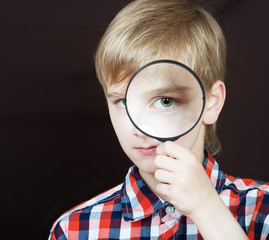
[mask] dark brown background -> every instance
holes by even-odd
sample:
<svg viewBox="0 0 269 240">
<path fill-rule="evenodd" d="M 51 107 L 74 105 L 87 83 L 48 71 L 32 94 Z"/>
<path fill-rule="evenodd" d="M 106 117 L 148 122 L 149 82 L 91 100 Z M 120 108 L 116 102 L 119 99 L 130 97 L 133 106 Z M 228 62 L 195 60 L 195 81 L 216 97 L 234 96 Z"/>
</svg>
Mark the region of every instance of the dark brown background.
<svg viewBox="0 0 269 240">
<path fill-rule="evenodd" d="M 0 61 L 0 148 L 1 170 L 1 239 L 46 239 L 53 221 L 66 210 L 123 181 L 126 172 L 131 163 L 121 150 L 110 123 L 102 90 L 96 78 L 92 59 L 97 44 L 106 27 L 118 10 L 130 1 L 125 0 L 82 0 L 78 1 L 62 0 L 33 0 L 19 1 L 1 0 L 0 5 Z M 202 5 L 211 8 L 224 29 L 228 44 L 228 61 L 226 82 L 227 88 L 227 100 L 219 121 L 219 134 L 223 147 L 223 153 L 217 158 L 223 170 L 233 175 L 269 181 L 268 166 L 268 98 L 269 94 L 268 71 L 269 38 L 268 29 L 269 18 L 268 14 L 269 2 L 265 0 L 221 0 L 211 1 L 203 0 Z"/>
</svg>

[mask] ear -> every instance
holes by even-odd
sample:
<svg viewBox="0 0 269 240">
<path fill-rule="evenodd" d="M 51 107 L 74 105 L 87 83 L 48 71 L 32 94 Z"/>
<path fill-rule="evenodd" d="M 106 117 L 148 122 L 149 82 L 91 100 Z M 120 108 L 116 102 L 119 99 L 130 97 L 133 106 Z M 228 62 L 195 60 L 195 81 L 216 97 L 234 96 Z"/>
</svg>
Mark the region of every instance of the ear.
<svg viewBox="0 0 269 240">
<path fill-rule="evenodd" d="M 222 81 L 218 80 L 219 81 L 216 81 L 207 95 L 205 109 L 203 117 L 203 123 L 208 125 L 210 124 L 214 124 L 217 120 L 220 113 L 224 104 L 226 96 L 226 92 L 225 85 Z"/>
</svg>

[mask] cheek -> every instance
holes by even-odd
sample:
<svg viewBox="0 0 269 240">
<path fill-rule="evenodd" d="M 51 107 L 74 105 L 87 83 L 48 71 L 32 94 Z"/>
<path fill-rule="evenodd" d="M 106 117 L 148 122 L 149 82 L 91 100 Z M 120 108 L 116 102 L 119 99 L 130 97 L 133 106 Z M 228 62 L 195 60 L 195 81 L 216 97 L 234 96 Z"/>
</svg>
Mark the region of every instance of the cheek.
<svg viewBox="0 0 269 240">
<path fill-rule="evenodd" d="M 131 130 L 129 120 L 129 119 L 127 116 L 122 118 L 117 121 L 113 120 L 112 123 L 115 132 L 120 145 L 122 149 L 129 158 L 132 159 L 131 151 L 132 147 L 132 141 Z"/>
<path fill-rule="evenodd" d="M 121 110 L 123 111 L 116 111 L 118 112 L 112 111 L 110 111 L 110 116 L 113 127 L 118 139 L 122 146 L 128 139 L 128 136 L 130 136 L 130 121 L 125 111 Z"/>
</svg>

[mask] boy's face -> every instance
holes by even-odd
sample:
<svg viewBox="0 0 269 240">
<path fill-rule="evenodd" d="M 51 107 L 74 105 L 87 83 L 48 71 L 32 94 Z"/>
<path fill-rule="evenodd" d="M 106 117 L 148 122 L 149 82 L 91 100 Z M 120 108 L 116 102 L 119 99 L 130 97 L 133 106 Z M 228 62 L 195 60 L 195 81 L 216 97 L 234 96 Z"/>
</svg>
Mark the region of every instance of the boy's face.
<svg viewBox="0 0 269 240">
<path fill-rule="evenodd" d="M 138 130 L 134 126 L 129 119 L 125 109 L 124 100 L 126 88 L 126 83 L 115 85 L 111 85 L 107 87 L 107 96 L 106 94 L 111 121 L 117 136 L 122 148 L 126 154 L 134 164 L 138 167 L 140 172 L 142 171 L 153 175 L 156 169 L 153 163 L 156 154 L 155 151 L 156 147 L 162 143 L 143 134 Z M 192 131 L 177 140 L 176 143 L 177 143 L 193 151 L 199 156 L 200 152 L 198 151 L 203 151 L 204 139 L 204 126 L 200 121 Z"/>
</svg>

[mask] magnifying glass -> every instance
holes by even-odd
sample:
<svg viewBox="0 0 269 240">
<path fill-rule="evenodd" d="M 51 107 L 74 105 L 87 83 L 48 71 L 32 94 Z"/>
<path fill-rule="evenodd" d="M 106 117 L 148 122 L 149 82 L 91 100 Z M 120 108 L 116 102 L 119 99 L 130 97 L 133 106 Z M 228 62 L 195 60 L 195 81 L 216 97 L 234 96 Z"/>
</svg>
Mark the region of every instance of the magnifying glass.
<svg viewBox="0 0 269 240">
<path fill-rule="evenodd" d="M 198 123 L 203 113 L 205 105 L 205 94 L 203 86 L 197 75 L 188 67 L 180 62 L 169 60 L 159 60 L 150 63 L 138 70 L 132 77 L 127 87 L 125 95 L 125 104 L 127 113 L 133 125 L 141 132 L 145 135 L 163 142 L 168 141 L 174 141 L 191 131 Z"/>
</svg>

